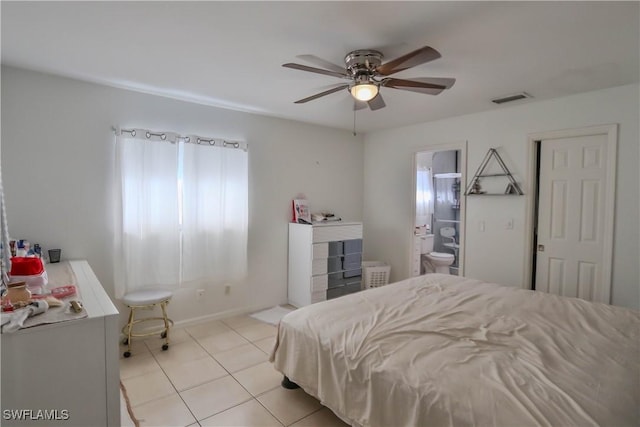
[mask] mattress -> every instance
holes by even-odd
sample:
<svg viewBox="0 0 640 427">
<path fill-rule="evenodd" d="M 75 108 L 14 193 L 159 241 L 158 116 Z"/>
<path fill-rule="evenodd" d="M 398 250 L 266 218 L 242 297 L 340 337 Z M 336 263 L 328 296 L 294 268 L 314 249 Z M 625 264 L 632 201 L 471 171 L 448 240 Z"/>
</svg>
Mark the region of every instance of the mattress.
<svg viewBox="0 0 640 427">
<path fill-rule="evenodd" d="M 640 312 L 633 310 L 446 275 L 431 274 L 304 307 L 288 314 L 280 321 L 276 344 L 270 356 L 275 368 L 353 426 L 535 426 L 640 425 Z"/>
</svg>

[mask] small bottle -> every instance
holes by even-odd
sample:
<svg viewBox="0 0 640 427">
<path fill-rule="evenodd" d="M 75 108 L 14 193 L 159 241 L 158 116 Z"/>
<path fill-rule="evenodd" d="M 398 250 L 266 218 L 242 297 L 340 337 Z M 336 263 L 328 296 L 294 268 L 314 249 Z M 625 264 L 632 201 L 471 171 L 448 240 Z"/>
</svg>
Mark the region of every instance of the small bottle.
<svg viewBox="0 0 640 427">
<path fill-rule="evenodd" d="M 2 312 L 10 312 L 14 311 L 14 308 L 9 298 L 3 295 L 1 304 Z"/>
<path fill-rule="evenodd" d="M 13 305 L 19 302 L 23 302 L 28 303 L 31 298 L 31 293 L 27 287 L 26 282 L 22 281 L 23 282 L 19 282 L 9 283 L 7 286 L 8 289 L 5 297 L 9 299 Z"/>
<path fill-rule="evenodd" d="M 19 240 L 17 243 L 16 256 L 19 257 L 26 257 L 27 253 L 27 249 L 25 247 L 25 241 L 23 240 Z"/>
</svg>

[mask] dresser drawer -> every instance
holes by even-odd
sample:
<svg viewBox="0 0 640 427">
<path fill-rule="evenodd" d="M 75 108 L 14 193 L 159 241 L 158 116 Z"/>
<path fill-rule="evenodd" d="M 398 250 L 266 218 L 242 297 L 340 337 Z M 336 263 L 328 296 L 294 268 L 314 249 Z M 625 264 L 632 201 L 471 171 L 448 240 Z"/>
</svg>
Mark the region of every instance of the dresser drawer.
<svg viewBox="0 0 640 427">
<path fill-rule="evenodd" d="M 313 244 L 313 259 L 325 259 L 328 257 L 329 251 L 329 244 L 325 242 L 323 243 L 317 243 Z"/>
<path fill-rule="evenodd" d="M 327 298 L 327 292 L 325 291 L 320 291 L 318 292 L 313 292 L 311 295 L 311 303 L 315 303 L 325 301 Z"/>
<path fill-rule="evenodd" d="M 350 225 L 314 226 L 313 229 L 313 242 L 315 243 L 356 239 L 362 238 L 362 224 L 348 224 Z"/>
<path fill-rule="evenodd" d="M 312 275 L 314 276 L 318 275 L 327 274 L 327 260 L 326 258 L 324 259 L 313 259 L 312 264 Z"/>
<path fill-rule="evenodd" d="M 345 295 L 361 291 L 361 282 L 353 282 L 343 286 L 336 288 L 328 289 L 326 293 L 327 295 L 327 299 L 331 299 L 339 297 Z"/>
<path fill-rule="evenodd" d="M 328 290 L 328 279 L 327 275 L 320 275 L 322 276 L 317 276 L 312 278 L 311 285 L 311 292 L 326 291 L 327 288 Z"/>
</svg>

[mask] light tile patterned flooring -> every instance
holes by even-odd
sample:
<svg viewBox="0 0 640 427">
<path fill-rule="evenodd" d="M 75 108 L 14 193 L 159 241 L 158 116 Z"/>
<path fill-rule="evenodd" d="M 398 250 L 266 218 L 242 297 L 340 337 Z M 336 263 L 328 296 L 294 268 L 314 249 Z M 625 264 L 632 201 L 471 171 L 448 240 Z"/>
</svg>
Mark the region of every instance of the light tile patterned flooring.
<svg viewBox="0 0 640 427">
<path fill-rule="evenodd" d="M 273 346 L 276 333 L 275 327 L 247 316 L 237 316 L 188 327 L 171 329 L 170 349 L 161 351 L 163 340 L 159 337 L 133 340 L 131 358 L 122 358 L 125 347 L 121 347 L 120 376 L 126 388 L 135 415 L 143 426 L 245 426 L 341 427 L 346 425 L 330 411 L 300 389 L 288 390 L 279 386 L 283 376 L 276 371 L 268 360 L 268 355 Z"/>
</svg>

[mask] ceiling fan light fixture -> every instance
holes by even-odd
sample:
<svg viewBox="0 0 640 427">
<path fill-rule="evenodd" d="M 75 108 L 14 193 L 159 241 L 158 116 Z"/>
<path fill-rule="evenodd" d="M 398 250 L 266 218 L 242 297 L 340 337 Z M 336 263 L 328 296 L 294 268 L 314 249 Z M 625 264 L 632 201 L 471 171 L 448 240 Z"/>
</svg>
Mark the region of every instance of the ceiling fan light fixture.
<svg viewBox="0 0 640 427">
<path fill-rule="evenodd" d="M 399 72 L 437 59 L 442 56 L 434 49 L 429 46 L 425 46 L 382 64 L 383 54 L 376 50 L 367 49 L 355 50 L 347 54 L 344 59 L 345 63 L 344 67 L 311 55 L 301 55 L 300 57 L 314 63 L 318 63 L 323 69 L 295 63 L 285 63 L 282 67 L 303 71 L 326 75 L 348 80 L 342 84 L 333 85 L 332 88 L 293 102 L 301 104 L 347 89 L 355 101 L 354 111 L 363 108 L 367 107 L 373 112 L 386 106 L 380 91 L 380 87 L 410 91 L 432 95 L 437 95 L 445 89 L 449 89 L 455 82 L 455 78 L 418 78 L 410 80 L 387 77 Z"/>
<path fill-rule="evenodd" d="M 365 102 L 369 101 L 376 97 L 379 91 L 378 86 L 372 83 L 367 82 L 365 83 L 359 83 L 351 86 L 350 91 L 351 95 L 357 100 Z"/>
</svg>

